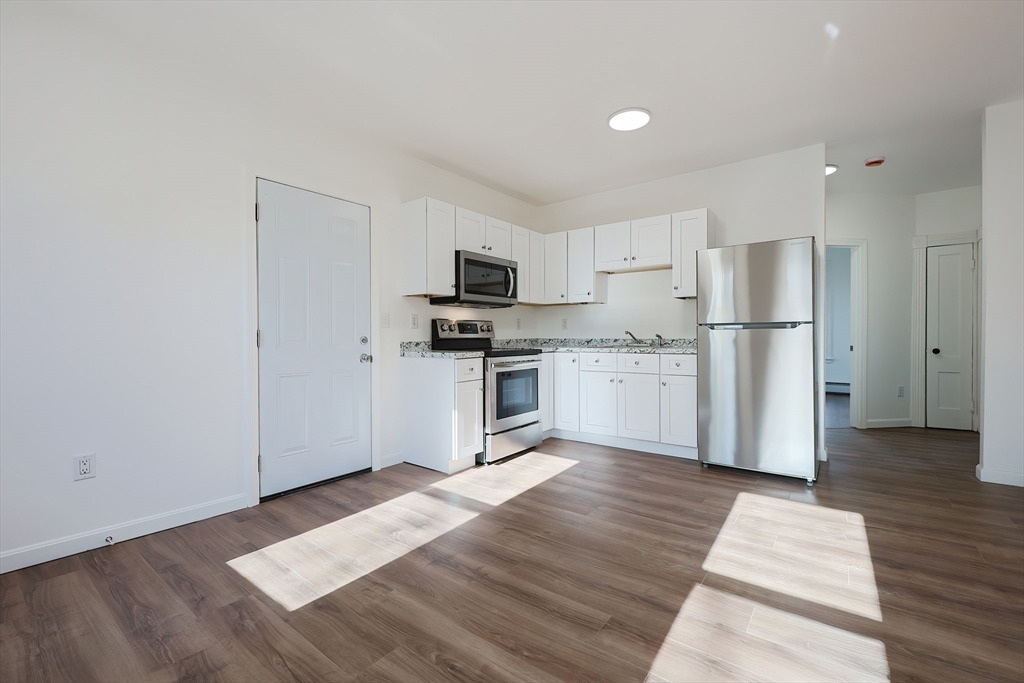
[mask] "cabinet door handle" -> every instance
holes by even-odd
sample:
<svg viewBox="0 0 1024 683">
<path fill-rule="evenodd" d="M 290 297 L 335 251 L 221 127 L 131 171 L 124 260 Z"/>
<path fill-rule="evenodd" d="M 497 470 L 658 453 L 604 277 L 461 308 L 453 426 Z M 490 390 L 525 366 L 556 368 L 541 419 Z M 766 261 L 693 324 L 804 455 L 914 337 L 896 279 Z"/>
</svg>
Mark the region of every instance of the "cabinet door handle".
<svg viewBox="0 0 1024 683">
<path fill-rule="evenodd" d="M 591 294 L 591 293 L 589 290 L 587 294 L 588 294 L 589 297 Z"/>
<path fill-rule="evenodd" d="M 493 247 L 489 246 L 487 248 L 488 251 L 492 250 L 492 248 Z"/>
<path fill-rule="evenodd" d="M 636 260 L 636 258 L 638 257 L 634 256 L 633 255 L 632 260 Z"/>
<path fill-rule="evenodd" d="M 639 361 L 635 361 L 634 364 L 638 366 L 639 365 Z"/>
<path fill-rule="evenodd" d="M 938 354 L 940 353 L 940 349 L 936 348 L 933 348 L 932 351 L 933 354 Z"/>
<path fill-rule="evenodd" d="M 623 257 L 623 261 L 628 261 L 628 257 Z"/>
<path fill-rule="evenodd" d="M 622 384 L 624 380 L 620 379 L 618 381 L 619 384 Z"/>
<path fill-rule="evenodd" d="M 673 288 L 674 290 L 678 290 L 679 288 L 678 286 L 674 286 Z"/>
<path fill-rule="evenodd" d="M 610 379 L 609 381 L 610 383 L 614 383 L 615 380 L 614 379 Z"/>
<path fill-rule="evenodd" d="M 663 386 L 667 386 L 667 382 L 664 382 L 664 381 L 660 384 Z"/>
<path fill-rule="evenodd" d="M 565 298 L 565 294 L 560 294 L 561 299 L 562 298 Z"/>
</svg>

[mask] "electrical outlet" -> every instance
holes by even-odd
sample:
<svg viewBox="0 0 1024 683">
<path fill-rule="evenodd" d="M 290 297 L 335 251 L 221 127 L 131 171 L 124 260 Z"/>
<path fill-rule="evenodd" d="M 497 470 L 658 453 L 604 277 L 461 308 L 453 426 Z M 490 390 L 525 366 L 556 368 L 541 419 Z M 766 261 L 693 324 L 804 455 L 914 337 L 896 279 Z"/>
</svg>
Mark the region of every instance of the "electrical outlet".
<svg viewBox="0 0 1024 683">
<path fill-rule="evenodd" d="M 380 325 L 382 329 L 386 329 L 390 328 L 390 313 L 381 313 L 381 321 Z"/>
<path fill-rule="evenodd" d="M 73 478 L 75 481 L 93 478 L 96 476 L 96 453 L 87 454 L 73 457 L 73 463 L 74 467 L 73 474 Z"/>
<path fill-rule="evenodd" d="M 564 330 L 568 330 L 568 322 L 567 318 L 562 318 L 561 321 L 561 329 Z"/>
<path fill-rule="evenodd" d="M 897 397 L 904 397 L 905 395 L 905 389 L 904 385 L 898 385 L 897 388 Z"/>
<path fill-rule="evenodd" d="M 411 313 L 410 316 L 410 329 L 419 329 L 419 317 L 417 313 Z"/>
<path fill-rule="evenodd" d="M 521 330 L 521 318 L 516 317 L 516 330 Z"/>
</svg>

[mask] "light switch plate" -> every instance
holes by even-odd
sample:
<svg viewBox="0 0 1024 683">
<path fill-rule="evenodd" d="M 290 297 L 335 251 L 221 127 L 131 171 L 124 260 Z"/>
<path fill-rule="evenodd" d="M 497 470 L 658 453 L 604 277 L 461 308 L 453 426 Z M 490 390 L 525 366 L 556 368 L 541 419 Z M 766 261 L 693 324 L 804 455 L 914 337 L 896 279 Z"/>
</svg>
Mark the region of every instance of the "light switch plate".
<svg viewBox="0 0 1024 683">
<path fill-rule="evenodd" d="M 417 313 L 411 313 L 410 316 L 410 329 L 419 329 L 419 317 Z"/>
<path fill-rule="evenodd" d="M 381 321 L 380 325 L 382 329 L 386 329 L 390 328 L 390 313 L 381 313 Z"/>
<path fill-rule="evenodd" d="M 561 321 L 561 329 L 563 330 L 567 330 L 568 328 L 568 323 L 567 318 L 562 318 Z"/>
</svg>

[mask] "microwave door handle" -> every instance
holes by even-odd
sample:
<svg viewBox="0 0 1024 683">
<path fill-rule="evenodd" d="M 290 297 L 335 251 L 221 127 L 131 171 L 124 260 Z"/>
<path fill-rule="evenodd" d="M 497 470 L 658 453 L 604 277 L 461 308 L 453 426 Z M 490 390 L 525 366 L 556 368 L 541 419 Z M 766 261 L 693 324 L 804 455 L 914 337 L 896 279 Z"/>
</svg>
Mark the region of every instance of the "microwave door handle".
<svg viewBox="0 0 1024 683">
<path fill-rule="evenodd" d="M 513 271 L 511 267 L 507 267 L 507 272 L 508 290 L 507 295 L 510 299 L 512 296 L 514 291 L 515 281 L 515 276 Z"/>
</svg>

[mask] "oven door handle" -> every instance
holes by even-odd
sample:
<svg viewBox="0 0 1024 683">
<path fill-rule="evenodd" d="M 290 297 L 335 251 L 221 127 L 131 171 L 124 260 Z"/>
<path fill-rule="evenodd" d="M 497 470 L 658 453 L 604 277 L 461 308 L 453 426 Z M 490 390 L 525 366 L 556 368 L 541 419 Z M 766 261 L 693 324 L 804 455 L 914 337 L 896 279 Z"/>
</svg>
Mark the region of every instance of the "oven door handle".
<svg viewBox="0 0 1024 683">
<path fill-rule="evenodd" d="M 538 368 L 542 365 L 542 361 L 523 361 L 519 362 L 492 363 L 490 365 L 491 368 L 517 368 L 521 369 Z"/>
</svg>

